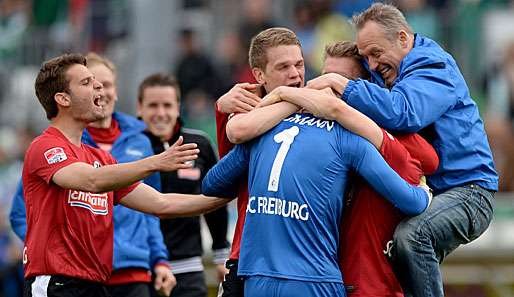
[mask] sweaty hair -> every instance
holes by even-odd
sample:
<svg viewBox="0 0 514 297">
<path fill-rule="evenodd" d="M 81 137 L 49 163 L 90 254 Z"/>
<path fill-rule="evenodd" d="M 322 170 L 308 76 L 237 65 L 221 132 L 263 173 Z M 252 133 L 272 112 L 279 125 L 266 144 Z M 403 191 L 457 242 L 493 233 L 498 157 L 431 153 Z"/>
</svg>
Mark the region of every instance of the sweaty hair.
<svg viewBox="0 0 514 297">
<path fill-rule="evenodd" d="M 262 31 L 258 34 L 252 38 L 249 50 L 249 63 L 251 68 L 257 68 L 264 70 L 268 61 L 267 57 L 267 53 L 268 49 L 276 47 L 283 45 L 297 45 L 301 48 L 300 42 L 294 32 L 286 28 L 274 27 Z"/>
<path fill-rule="evenodd" d="M 113 62 L 108 59 L 93 52 L 89 52 L 86 56 L 87 64 L 88 66 L 101 65 L 105 66 L 106 67 L 115 75 L 116 75 L 116 68 Z"/>
<path fill-rule="evenodd" d="M 139 86 L 138 91 L 138 102 L 142 104 L 145 89 L 149 87 L 154 87 L 158 86 L 165 87 L 167 86 L 172 87 L 175 89 L 177 96 L 177 101 L 180 102 L 180 90 L 179 85 L 176 79 L 172 76 L 167 74 L 161 73 L 155 73 L 145 78 Z"/>
<path fill-rule="evenodd" d="M 400 10 L 392 5 L 381 3 L 375 3 L 367 9 L 359 14 L 353 16 L 352 21 L 358 31 L 362 29 L 367 22 L 372 21 L 376 23 L 382 27 L 388 38 L 390 41 L 396 40 L 397 33 L 403 30 L 412 35 L 413 31 Z"/>
<path fill-rule="evenodd" d="M 40 69 L 35 82 L 35 93 L 40 103 L 43 107 L 49 120 L 57 116 L 58 112 L 58 108 L 54 98 L 55 94 L 61 92 L 69 92 L 69 82 L 66 77 L 67 70 L 72 66 L 78 64 L 86 66 L 86 58 L 81 54 L 64 54 L 44 62 Z"/>
<path fill-rule="evenodd" d="M 359 53 L 358 48 L 355 42 L 349 41 L 339 41 L 325 46 L 324 56 L 323 60 L 325 61 L 328 57 L 337 58 L 350 58 L 354 59 L 358 62 L 359 68 L 360 78 L 365 79 L 369 79 L 370 74 L 362 65 L 363 57 Z"/>
</svg>

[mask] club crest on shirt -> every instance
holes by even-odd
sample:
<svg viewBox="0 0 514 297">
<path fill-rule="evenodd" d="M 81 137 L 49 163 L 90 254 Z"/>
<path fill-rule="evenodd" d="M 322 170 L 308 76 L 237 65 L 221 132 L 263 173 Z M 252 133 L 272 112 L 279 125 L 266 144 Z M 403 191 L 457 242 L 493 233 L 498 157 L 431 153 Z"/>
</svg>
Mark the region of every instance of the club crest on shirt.
<svg viewBox="0 0 514 297">
<path fill-rule="evenodd" d="M 71 206 L 84 208 L 90 210 L 93 214 L 102 215 L 108 215 L 108 193 L 97 193 L 85 192 L 77 190 L 70 190 L 68 197 L 68 204 Z"/>
<path fill-rule="evenodd" d="M 61 162 L 66 160 L 67 159 L 67 155 L 65 153 L 63 148 L 59 147 L 55 147 L 48 150 L 44 153 L 45 159 L 47 160 L 48 164 L 53 164 Z"/>
</svg>

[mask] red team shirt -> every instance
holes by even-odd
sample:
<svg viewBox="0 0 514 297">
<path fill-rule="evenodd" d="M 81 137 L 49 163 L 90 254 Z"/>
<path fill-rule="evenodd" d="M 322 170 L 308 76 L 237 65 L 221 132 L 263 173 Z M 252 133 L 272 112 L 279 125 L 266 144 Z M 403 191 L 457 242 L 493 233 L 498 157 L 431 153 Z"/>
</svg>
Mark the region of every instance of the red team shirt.
<svg viewBox="0 0 514 297">
<path fill-rule="evenodd" d="M 248 189 L 247 178 L 243 176 L 242 182 L 239 186 L 237 200 L 237 207 L 238 215 L 236 224 L 229 259 L 239 259 L 240 247 L 241 238 L 245 220 L 247 203 L 248 201 Z M 223 158 L 234 146 L 228 139 L 226 133 L 226 125 L 229 119 L 229 115 L 221 112 L 216 108 L 216 118 L 217 134 L 219 158 Z"/>
<path fill-rule="evenodd" d="M 353 287 L 353 292 L 348 292 L 350 297 L 399 297 L 404 295 L 400 286 L 395 276 L 386 254 L 390 248 L 388 242 L 392 240 L 394 231 L 398 224 L 405 216 L 388 201 L 375 192 L 368 184 L 360 180 L 356 186 L 349 204 L 345 205 L 345 212 L 341 228 L 340 249 L 339 259 L 345 285 Z M 388 164 L 403 178 L 411 184 L 418 184 L 421 176 L 431 174 L 437 169 L 439 160 L 435 151 L 432 146 L 417 134 L 392 135 L 383 130 L 384 138 L 380 152 Z"/>
<path fill-rule="evenodd" d="M 60 275 L 104 283 L 108 280 L 112 270 L 113 236 L 113 227 L 112 216 L 113 206 L 136 187 L 138 183 L 117 191 L 104 193 L 93 193 L 77 190 L 61 188 L 52 182 L 53 175 L 62 168 L 76 162 L 84 162 L 96 167 L 117 163 L 111 155 L 103 151 L 84 144 L 77 146 L 73 144 L 56 128 L 50 127 L 35 139 L 26 152 L 22 179 L 27 215 L 27 231 L 23 259 L 25 266 L 25 278 L 41 275 Z"/>
<path fill-rule="evenodd" d="M 352 198 L 346 208 L 341 227 L 340 250 L 339 254 L 340 264 L 345 284 L 353 286 L 354 290 L 349 296 L 356 297 L 398 297 L 403 295 L 400 285 L 395 276 L 386 256 L 389 247 L 388 242 L 392 240 L 394 231 L 399 222 L 405 217 L 400 211 L 361 180 L 357 182 Z M 418 184 L 421 176 L 431 174 L 437 169 L 439 162 L 438 156 L 432 146 L 418 134 L 412 134 L 392 135 L 383 130 L 384 136 L 380 152 L 388 164 L 403 178 L 412 184 Z M 240 243 L 245 219 L 248 197 L 247 182 L 243 182 L 240 186 L 237 199 L 238 217 L 235 229 L 230 259 L 239 259 Z M 220 112 L 216 107 L 216 116 L 218 147 L 220 158 L 227 154 L 234 146 L 228 139 L 225 130 L 230 115 Z"/>
</svg>

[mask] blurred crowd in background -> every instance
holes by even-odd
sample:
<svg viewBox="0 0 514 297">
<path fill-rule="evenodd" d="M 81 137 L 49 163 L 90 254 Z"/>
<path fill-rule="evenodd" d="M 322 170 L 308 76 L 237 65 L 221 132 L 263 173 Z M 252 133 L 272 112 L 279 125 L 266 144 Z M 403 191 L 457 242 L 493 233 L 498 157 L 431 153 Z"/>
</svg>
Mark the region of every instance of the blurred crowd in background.
<svg viewBox="0 0 514 297">
<path fill-rule="evenodd" d="M 19 262 L 22 243 L 12 237 L 7 217 L 20 174 L 25 149 L 31 141 L 48 123 L 34 93 L 34 79 L 40 65 L 45 60 L 65 52 L 96 52 L 112 59 L 118 67 L 118 107 L 123 111 L 135 114 L 137 86 L 143 77 L 158 71 L 165 71 L 176 75 L 182 90 L 181 114 L 186 126 L 203 130 L 215 141 L 214 101 L 237 82 L 254 81 L 248 65 L 247 51 L 251 37 L 263 29 L 274 26 L 285 26 L 294 30 L 301 41 L 306 62 L 306 80 L 319 74 L 324 46 L 331 41 L 354 39 L 350 20 L 352 15 L 365 9 L 374 1 L 366 0 L 176 0 L 0 0 L 0 279 L 4 296 L 16 296 L 13 278 L 21 279 Z M 500 176 L 500 188 L 503 193 L 514 190 L 514 0 L 396 0 L 391 2 L 401 8 L 415 32 L 434 38 L 455 57 L 481 110 Z"/>
</svg>

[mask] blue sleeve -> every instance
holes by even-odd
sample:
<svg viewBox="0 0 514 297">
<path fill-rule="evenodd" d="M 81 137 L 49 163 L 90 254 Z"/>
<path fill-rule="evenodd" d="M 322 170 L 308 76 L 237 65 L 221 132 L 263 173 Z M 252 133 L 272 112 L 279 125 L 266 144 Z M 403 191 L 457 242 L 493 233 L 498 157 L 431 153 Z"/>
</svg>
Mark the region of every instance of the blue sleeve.
<svg viewBox="0 0 514 297">
<path fill-rule="evenodd" d="M 355 135 L 356 142 L 348 148 L 351 152 L 351 162 L 354 168 L 379 194 L 385 198 L 406 215 L 417 215 L 423 212 L 427 207 L 429 202 L 429 198 L 427 194 L 423 189 L 411 185 L 401 178 L 386 162 L 374 146 L 366 140 L 360 137 Z"/>
<path fill-rule="evenodd" d="M 350 105 L 370 117 L 380 126 L 390 130 L 406 132 L 417 132 L 421 129 L 433 123 L 438 119 L 448 110 L 457 103 L 457 97 L 455 91 L 455 86 L 452 82 L 450 70 L 446 68 L 423 68 L 414 70 L 405 76 L 390 90 L 364 80 L 350 81 L 341 97 Z"/>
<path fill-rule="evenodd" d="M 248 144 L 243 144 L 241 145 L 237 145 L 223 158 L 212 168 L 209 170 L 202 183 L 202 192 L 204 195 L 211 196 L 232 198 L 237 196 L 238 187 L 241 179 L 248 171 L 250 155 L 249 152 Z"/>
<path fill-rule="evenodd" d="M 158 191 L 161 192 L 161 184 L 160 173 L 156 172 L 144 178 L 143 182 Z M 144 154 L 142 158 L 141 159 L 155 155 L 154 154 L 153 149 L 150 141 L 148 137 L 144 135 L 141 136 L 143 137 L 145 144 L 141 146 L 144 148 L 143 153 Z"/>
<path fill-rule="evenodd" d="M 21 178 L 18 184 L 17 190 L 13 198 L 12 205 L 9 217 L 12 229 L 17 236 L 23 241 L 25 240 L 27 224 L 26 221 L 26 211 L 24 198 L 23 193 L 22 180 L 21 182 Z"/>
<path fill-rule="evenodd" d="M 168 251 L 165 245 L 162 233 L 160 227 L 160 222 L 158 218 L 154 216 L 146 214 L 145 216 L 147 223 L 148 230 L 149 234 L 148 239 L 148 244 L 150 248 L 150 261 L 151 269 L 153 272 L 153 268 L 159 261 L 168 261 Z"/>
</svg>

